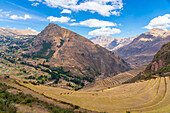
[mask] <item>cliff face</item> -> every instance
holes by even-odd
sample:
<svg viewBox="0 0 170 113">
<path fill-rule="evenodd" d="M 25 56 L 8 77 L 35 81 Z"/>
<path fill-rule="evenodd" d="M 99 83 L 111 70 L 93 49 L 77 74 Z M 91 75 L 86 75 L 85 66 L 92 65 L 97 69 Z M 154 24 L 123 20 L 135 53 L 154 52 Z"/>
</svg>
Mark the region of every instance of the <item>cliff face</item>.
<svg viewBox="0 0 170 113">
<path fill-rule="evenodd" d="M 155 54 L 159 51 L 162 46 L 168 42 L 170 42 L 170 32 L 168 31 L 163 30 L 159 29 L 152 29 L 152 30 L 147 32 L 140 35 L 136 38 L 129 44 L 120 48 L 114 52 L 117 54 L 133 67 L 138 67 L 140 66 L 149 64 L 152 60 Z"/>
<path fill-rule="evenodd" d="M 146 71 L 150 72 L 151 73 L 155 72 L 159 70 L 165 66 L 169 65 L 170 63 L 170 42 L 162 46 L 161 50 L 159 51 L 158 52 L 154 57 L 153 61 L 149 64 Z"/>
<path fill-rule="evenodd" d="M 145 70 L 141 75 L 141 77 L 147 77 L 145 78 L 151 77 L 155 75 L 160 76 L 170 75 L 169 71 L 170 73 L 170 42 L 162 46 L 162 48 L 157 53 L 154 57 L 151 63 L 147 66 Z"/>
<path fill-rule="evenodd" d="M 78 34 L 54 24 L 49 24 L 33 41 L 33 45 L 30 49 L 26 54 L 28 54 L 32 56 L 30 57 L 41 58 L 45 58 L 49 61 L 44 63 L 47 64 L 51 66 L 52 67 L 59 67 L 61 66 L 69 70 L 75 75 L 79 75 L 81 76 L 88 75 L 95 76 L 92 74 L 90 74 L 88 70 L 90 70 L 90 72 L 99 72 L 105 75 L 114 75 L 118 73 L 123 72 L 130 69 L 128 65 L 120 58 L 115 54 L 98 45 L 96 45 L 89 40 L 82 36 Z"/>
</svg>

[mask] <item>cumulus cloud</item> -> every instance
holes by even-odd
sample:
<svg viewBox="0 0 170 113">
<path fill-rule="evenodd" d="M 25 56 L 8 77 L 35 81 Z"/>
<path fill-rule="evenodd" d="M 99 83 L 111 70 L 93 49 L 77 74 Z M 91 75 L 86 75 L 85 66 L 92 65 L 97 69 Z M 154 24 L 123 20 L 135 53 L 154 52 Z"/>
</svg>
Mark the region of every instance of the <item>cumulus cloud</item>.
<svg viewBox="0 0 170 113">
<path fill-rule="evenodd" d="M 31 1 L 40 1 L 38 2 L 42 1 L 45 4 L 50 7 L 56 8 L 59 7 L 67 9 L 71 9 L 73 11 L 88 11 L 92 13 L 95 13 L 96 12 L 100 14 L 101 15 L 106 16 L 115 15 L 119 16 L 120 13 L 119 13 L 123 8 L 123 4 L 122 0 L 82 0 L 84 1 L 80 0 L 28 0 Z"/>
<path fill-rule="evenodd" d="M 72 23 L 69 25 L 79 25 L 91 27 L 100 27 L 113 26 L 117 26 L 117 24 L 112 22 L 106 21 L 95 19 L 87 19 L 89 20 L 82 21 L 79 23 Z"/>
<path fill-rule="evenodd" d="M 74 22 L 76 21 L 76 19 L 72 19 L 69 21 Z"/>
<path fill-rule="evenodd" d="M 73 12 L 71 10 L 65 9 L 61 12 L 61 14 L 66 13 L 71 14 Z"/>
<path fill-rule="evenodd" d="M 31 19 L 32 17 L 26 14 L 22 17 L 23 16 L 14 15 L 10 16 L 10 19 L 18 20 L 22 20 Z"/>
<path fill-rule="evenodd" d="M 32 6 L 38 6 L 40 4 L 38 3 L 33 3 Z"/>
<path fill-rule="evenodd" d="M 115 34 L 117 34 L 121 33 L 121 30 L 120 29 L 112 28 L 108 28 L 102 27 L 104 28 L 94 30 L 88 33 L 88 35 L 97 36 L 107 36 Z"/>
<path fill-rule="evenodd" d="M 150 29 L 156 28 L 165 29 L 170 28 L 170 14 L 164 14 L 166 15 L 155 17 L 157 18 L 152 19 L 148 25 L 143 28 Z"/>
<path fill-rule="evenodd" d="M 46 18 L 49 20 L 51 21 L 49 22 L 59 22 L 62 23 L 67 22 L 71 19 L 68 17 L 63 17 L 65 16 L 60 17 L 56 17 L 50 16 Z"/>
</svg>

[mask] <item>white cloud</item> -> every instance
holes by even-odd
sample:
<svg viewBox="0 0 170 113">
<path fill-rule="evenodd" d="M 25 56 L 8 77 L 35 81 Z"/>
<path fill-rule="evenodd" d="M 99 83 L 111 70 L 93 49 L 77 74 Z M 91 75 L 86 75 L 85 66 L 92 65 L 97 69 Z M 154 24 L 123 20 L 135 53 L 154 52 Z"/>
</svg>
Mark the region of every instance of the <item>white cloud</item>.
<svg viewBox="0 0 170 113">
<path fill-rule="evenodd" d="M 74 22 L 76 21 L 76 19 L 72 19 L 69 21 Z"/>
<path fill-rule="evenodd" d="M 42 0 L 43 4 L 46 4 L 47 6 L 55 8 L 59 7 L 67 9 L 71 9 L 73 11 L 88 11 L 92 13 L 95 13 L 96 12 L 100 14 L 101 15 L 106 16 L 115 15 L 119 16 L 120 13 L 119 13 L 123 8 L 123 4 L 122 0 L 82 0 L 84 1 L 80 0 Z M 31 1 L 42 1 L 40 0 L 28 0 Z"/>
<path fill-rule="evenodd" d="M 16 15 L 14 15 L 10 16 L 10 19 L 19 20 L 24 20 L 33 18 L 28 15 L 26 14 L 25 13 L 24 17 Z"/>
<path fill-rule="evenodd" d="M 0 11 L 0 17 L 4 17 L 4 16 L 8 17 L 10 15 L 11 11 L 3 11 L 1 8 Z"/>
<path fill-rule="evenodd" d="M 170 14 L 164 14 L 166 15 L 155 17 L 157 18 L 152 19 L 148 25 L 143 28 L 150 29 L 156 28 L 165 29 L 170 28 Z"/>
<path fill-rule="evenodd" d="M 88 33 L 88 35 L 97 36 L 107 36 L 115 34 L 117 34 L 121 33 L 121 30 L 120 29 L 112 28 L 108 28 L 102 27 L 104 28 L 94 30 Z"/>
<path fill-rule="evenodd" d="M 57 22 L 64 23 L 62 22 L 67 22 L 71 19 L 69 17 L 65 17 L 63 16 L 59 18 L 60 17 L 56 17 L 50 16 L 46 18 L 49 20 L 51 21 L 49 22 Z"/>
<path fill-rule="evenodd" d="M 91 27 L 100 27 L 113 26 L 117 26 L 117 24 L 112 22 L 106 21 L 95 19 L 87 19 L 89 20 L 82 21 L 79 23 L 73 23 L 69 25 L 79 25 Z"/>
<path fill-rule="evenodd" d="M 36 33 L 38 32 L 36 30 L 31 28 L 32 27 L 28 27 L 27 29 L 32 31 Z"/>
<path fill-rule="evenodd" d="M 66 13 L 71 14 L 73 12 L 71 10 L 65 9 L 61 12 L 61 14 Z"/>
<path fill-rule="evenodd" d="M 40 4 L 38 3 L 33 3 L 32 6 L 38 6 Z"/>
</svg>

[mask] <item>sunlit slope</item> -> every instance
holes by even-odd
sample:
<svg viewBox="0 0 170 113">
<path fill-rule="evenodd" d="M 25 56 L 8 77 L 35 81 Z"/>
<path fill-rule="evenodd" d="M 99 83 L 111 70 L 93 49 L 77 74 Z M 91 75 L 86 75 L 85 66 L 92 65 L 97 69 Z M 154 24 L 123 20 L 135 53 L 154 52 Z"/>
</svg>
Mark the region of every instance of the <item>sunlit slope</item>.
<svg viewBox="0 0 170 113">
<path fill-rule="evenodd" d="M 142 66 L 140 67 L 139 67 L 135 69 L 121 73 L 117 75 L 112 77 L 108 77 L 105 79 L 99 79 L 97 80 L 93 83 L 89 84 L 82 89 L 80 90 L 85 91 L 94 91 L 101 90 L 114 87 L 122 84 L 128 81 L 133 79 L 135 76 L 136 78 L 139 73 L 144 71 L 146 67 L 147 66 Z"/>
<path fill-rule="evenodd" d="M 22 82 L 21 84 L 35 91 L 43 94 L 47 96 L 55 99 L 60 100 L 80 106 L 80 107 L 95 111 L 106 112 L 114 113 L 115 112 L 123 112 L 127 111 L 140 112 L 147 112 L 145 113 L 152 112 L 157 112 L 161 113 L 163 112 L 167 113 L 170 112 L 170 78 L 168 77 L 161 77 L 163 78 L 158 78 L 145 81 L 136 83 L 126 84 L 109 89 L 96 92 L 95 91 L 91 92 L 81 91 L 71 91 L 59 88 L 50 87 L 41 85 L 23 84 Z"/>
</svg>

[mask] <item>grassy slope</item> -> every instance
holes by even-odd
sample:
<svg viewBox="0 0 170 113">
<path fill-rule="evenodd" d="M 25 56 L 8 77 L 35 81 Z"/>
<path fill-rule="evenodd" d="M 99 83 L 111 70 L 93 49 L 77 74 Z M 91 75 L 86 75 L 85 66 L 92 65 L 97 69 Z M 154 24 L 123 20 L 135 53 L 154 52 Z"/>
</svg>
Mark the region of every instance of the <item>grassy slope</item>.
<svg viewBox="0 0 170 113">
<path fill-rule="evenodd" d="M 109 89 L 96 92 L 95 91 L 91 92 L 79 91 L 72 91 L 59 88 L 50 87 L 41 85 L 23 84 L 22 82 L 21 84 L 37 92 L 42 93 L 47 96 L 56 99 L 77 105 L 78 105 L 83 108 L 95 111 L 106 112 L 120 112 L 131 111 L 138 112 L 140 111 L 148 113 L 149 112 L 153 112 L 157 110 L 161 113 L 164 112 L 169 112 L 170 110 L 170 80 L 168 77 L 164 78 L 163 77 L 161 78 L 153 79 L 146 81 L 135 83 L 130 84 L 126 84 L 116 87 Z"/>
<path fill-rule="evenodd" d="M 101 90 L 114 87 L 122 84 L 125 82 L 126 82 L 132 79 L 133 78 L 137 77 L 137 76 L 140 72 L 145 71 L 143 70 L 147 67 L 145 66 L 141 66 L 141 67 L 125 72 L 124 72 L 112 77 L 108 77 L 105 79 L 101 79 L 97 80 L 93 83 L 90 84 L 86 86 L 82 89 L 80 90 L 85 91 L 94 91 Z"/>
</svg>

